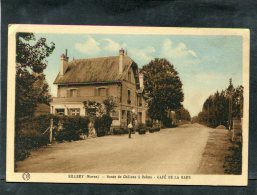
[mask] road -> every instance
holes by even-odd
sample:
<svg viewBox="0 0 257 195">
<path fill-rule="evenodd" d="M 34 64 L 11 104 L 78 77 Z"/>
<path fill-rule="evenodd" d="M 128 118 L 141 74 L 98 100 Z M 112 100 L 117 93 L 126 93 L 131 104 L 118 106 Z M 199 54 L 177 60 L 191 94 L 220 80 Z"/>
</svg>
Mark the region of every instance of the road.
<svg viewBox="0 0 257 195">
<path fill-rule="evenodd" d="M 147 133 L 144 135 L 132 134 L 132 139 L 128 139 L 128 135 L 116 136 L 109 136 L 94 138 L 78 141 L 55 144 L 32 152 L 30 157 L 17 163 L 16 171 L 21 172 L 25 172 L 72 173 L 78 172 L 83 173 L 146 173 L 150 174 L 167 173 L 192 174 L 197 173 L 208 138 L 211 129 L 198 124 L 190 124 L 175 128 L 163 129 L 159 132 L 151 133 Z"/>
</svg>

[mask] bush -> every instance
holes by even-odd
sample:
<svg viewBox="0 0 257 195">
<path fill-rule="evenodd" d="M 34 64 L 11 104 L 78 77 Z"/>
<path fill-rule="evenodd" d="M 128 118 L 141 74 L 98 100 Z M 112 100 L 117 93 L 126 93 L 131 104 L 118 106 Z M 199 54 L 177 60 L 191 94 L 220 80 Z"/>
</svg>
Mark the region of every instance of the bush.
<svg viewBox="0 0 257 195">
<path fill-rule="evenodd" d="M 148 129 L 146 125 L 142 123 L 141 122 L 138 126 L 136 131 L 140 134 L 140 135 L 145 134 Z"/>
<path fill-rule="evenodd" d="M 148 119 L 147 121 L 146 119 L 146 126 L 148 127 L 152 127 L 153 125 L 153 124 L 152 120 Z"/>
<path fill-rule="evenodd" d="M 44 134 L 43 134 L 49 126 L 50 124 L 50 118 L 54 116 L 50 115 L 41 115 L 41 116 L 26 118 L 20 119 L 16 119 L 15 124 L 15 161 L 23 160 L 27 157 L 28 157 L 31 151 L 31 150 L 47 145 L 49 142 L 49 131 Z M 56 122 L 56 118 L 54 118 L 54 123 Z"/>
<path fill-rule="evenodd" d="M 173 127 L 173 123 L 171 118 L 165 117 L 164 116 L 163 123 L 164 127 L 169 128 Z"/>
<path fill-rule="evenodd" d="M 60 116 L 59 119 L 62 126 L 61 130 L 56 132 L 56 136 L 55 137 L 57 141 L 72 141 L 79 140 L 82 133 L 87 134 L 88 132 L 88 126 L 89 120 L 87 117 L 77 116 Z"/>
<path fill-rule="evenodd" d="M 28 157 L 31 151 L 32 150 L 40 147 L 45 146 L 49 143 L 49 134 L 47 135 L 29 136 L 21 136 L 19 135 L 15 136 L 15 161 L 18 161 L 23 160 Z"/>
<path fill-rule="evenodd" d="M 139 129 L 138 132 L 140 135 L 145 134 L 146 133 L 146 129 Z"/>
<path fill-rule="evenodd" d="M 150 133 L 154 133 L 154 131 L 155 133 L 154 128 L 150 128 L 149 131 Z"/>
<path fill-rule="evenodd" d="M 31 118 L 16 119 L 15 129 L 16 133 L 18 133 L 24 135 L 31 135 L 32 132 L 41 133 L 43 133 L 50 125 L 50 119 L 53 118 L 53 122 L 55 126 L 56 125 L 58 124 L 58 117 L 53 115 L 40 115 L 42 116 L 30 117 Z"/>
<path fill-rule="evenodd" d="M 76 140 L 80 139 L 80 133 L 88 133 L 88 125 L 89 121 L 87 117 L 82 117 L 78 116 L 72 117 L 65 116 L 45 115 L 21 119 L 16 121 L 15 128 L 15 161 L 21 160 L 25 160 L 24 159 L 29 156 L 31 150 L 47 145 L 49 142 L 49 131 L 45 132 L 50 125 L 50 119 L 53 118 L 53 124 L 56 128 L 59 122 L 61 122 L 62 129 L 56 132 L 54 128 L 52 133 L 57 135 L 55 137 L 57 141 L 61 141 L 65 140 L 67 141 Z"/>
<path fill-rule="evenodd" d="M 143 123 L 139 123 L 137 127 L 137 129 L 141 129 L 146 128 L 146 125 Z"/>
<path fill-rule="evenodd" d="M 113 132 L 114 135 L 119 135 L 128 134 L 128 129 L 114 129 Z"/>
<path fill-rule="evenodd" d="M 123 129 L 122 132 L 124 134 L 128 134 L 129 133 L 129 129 L 125 128 L 127 129 Z"/>
<path fill-rule="evenodd" d="M 109 115 L 105 114 L 100 117 L 97 117 L 95 120 L 94 126 L 96 131 L 97 136 L 99 137 L 104 136 L 110 132 L 110 128 L 112 123 L 112 119 Z"/>
<path fill-rule="evenodd" d="M 152 127 L 154 128 L 150 128 L 149 131 L 151 133 L 157 132 L 161 130 L 160 129 L 159 127 Z"/>
<path fill-rule="evenodd" d="M 120 130 L 116 129 L 113 129 L 113 134 L 115 135 L 119 135 L 120 134 Z"/>
</svg>

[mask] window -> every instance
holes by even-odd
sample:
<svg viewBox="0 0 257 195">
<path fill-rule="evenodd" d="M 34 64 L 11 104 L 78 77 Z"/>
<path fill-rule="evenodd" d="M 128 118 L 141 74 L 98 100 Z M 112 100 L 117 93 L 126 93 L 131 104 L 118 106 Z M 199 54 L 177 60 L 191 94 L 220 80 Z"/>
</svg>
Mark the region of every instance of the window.
<svg viewBox="0 0 257 195">
<path fill-rule="evenodd" d="M 131 71 L 129 71 L 128 74 L 128 81 L 131 82 Z"/>
<path fill-rule="evenodd" d="M 128 96 L 127 103 L 130 104 L 131 104 L 131 92 L 132 91 L 128 90 Z"/>
<path fill-rule="evenodd" d="M 119 112 L 117 111 L 113 111 L 112 113 L 111 111 L 111 116 L 113 120 L 119 120 Z"/>
<path fill-rule="evenodd" d="M 67 97 L 78 97 L 78 89 L 68 89 L 67 93 Z"/>
<path fill-rule="evenodd" d="M 142 112 L 138 112 L 138 122 L 139 124 L 142 123 Z"/>
<path fill-rule="evenodd" d="M 109 95 L 109 89 L 106 87 L 102 87 L 94 89 L 97 90 L 95 92 L 95 96 L 100 96 L 104 97 Z"/>
<path fill-rule="evenodd" d="M 74 116 L 79 116 L 80 114 L 80 109 L 78 108 L 70 108 L 69 111 L 69 115 Z"/>
<path fill-rule="evenodd" d="M 138 106 L 142 106 L 142 96 L 140 95 L 138 95 Z"/>
<path fill-rule="evenodd" d="M 99 88 L 98 91 L 98 96 L 106 96 L 106 89 L 104 88 Z"/>
<path fill-rule="evenodd" d="M 65 113 L 65 109 L 55 109 L 55 114 L 60 115 L 64 115 Z"/>
</svg>

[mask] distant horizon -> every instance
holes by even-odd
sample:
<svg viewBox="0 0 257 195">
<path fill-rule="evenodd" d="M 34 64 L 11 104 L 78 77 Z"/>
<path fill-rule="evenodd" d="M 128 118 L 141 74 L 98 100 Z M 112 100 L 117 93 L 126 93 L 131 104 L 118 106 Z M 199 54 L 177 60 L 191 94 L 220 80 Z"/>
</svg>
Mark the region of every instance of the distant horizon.
<svg viewBox="0 0 257 195">
<path fill-rule="evenodd" d="M 50 88 L 51 95 L 55 97 L 57 93 L 57 86 L 53 84 L 56 77 L 59 72 L 60 66 L 60 58 L 61 54 L 68 50 L 69 62 L 74 58 L 79 59 L 104 57 L 113 56 L 118 56 L 119 49 L 122 48 L 126 51 L 128 56 L 136 62 L 140 68 L 148 63 L 155 58 L 166 58 L 172 64 L 178 72 L 183 85 L 184 99 L 183 105 L 190 113 L 191 117 L 196 116 L 202 109 L 203 102 L 213 93 L 226 89 L 229 84 L 229 79 L 232 78 L 234 86 L 242 85 L 242 37 L 233 35 L 227 36 L 220 36 L 168 35 L 138 35 L 86 34 L 43 34 L 35 33 L 36 38 L 45 37 L 48 43 L 54 42 L 56 47 L 53 53 L 47 59 L 49 64 L 44 72 Z"/>
</svg>

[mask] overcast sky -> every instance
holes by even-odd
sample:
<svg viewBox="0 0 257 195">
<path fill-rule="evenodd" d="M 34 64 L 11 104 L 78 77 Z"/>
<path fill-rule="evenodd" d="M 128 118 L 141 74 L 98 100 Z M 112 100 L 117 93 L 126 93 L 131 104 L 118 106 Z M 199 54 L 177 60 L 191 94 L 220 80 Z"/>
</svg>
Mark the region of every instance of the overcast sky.
<svg viewBox="0 0 257 195">
<path fill-rule="evenodd" d="M 52 84 L 60 69 L 60 55 L 65 52 L 66 47 L 68 50 L 68 57 L 77 59 L 86 58 L 118 55 L 119 48 L 124 48 L 129 56 L 141 67 L 146 64 L 152 59 L 157 58 L 166 58 L 173 64 L 178 72 L 183 84 L 183 89 L 185 97 L 183 103 L 185 108 L 187 108 L 192 116 L 196 115 L 201 111 L 203 102 L 209 95 L 226 88 L 229 82 L 229 78 L 232 78 L 234 86 L 242 85 L 242 38 L 239 36 L 192 36 L 156 35 L 108 35 L 86 34 L 36 34 L 37 37 L 46 37 L 48 42 L 54 42 L 56 47 L 53 53 L 48 59 L 48 65 L 45 74 L 53 96 L 56 96 L 57 86 Z"/>
</svg>

